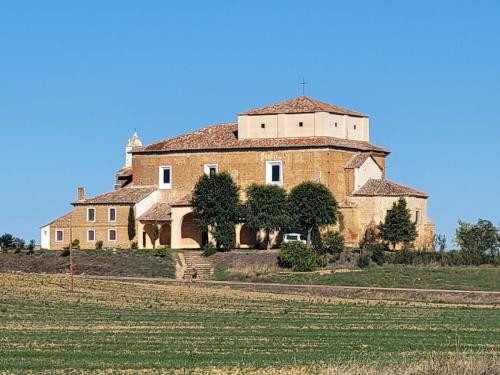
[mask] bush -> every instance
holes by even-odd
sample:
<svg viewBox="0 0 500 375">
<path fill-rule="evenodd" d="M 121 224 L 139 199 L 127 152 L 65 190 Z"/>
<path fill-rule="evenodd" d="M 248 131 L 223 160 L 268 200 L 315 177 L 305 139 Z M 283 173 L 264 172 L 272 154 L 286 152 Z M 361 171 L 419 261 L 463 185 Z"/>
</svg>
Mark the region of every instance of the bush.
<svg viewBox="0 0 500 375">
<path fill-rule="evenodd" d="M 386 248 L 383 244 L 379 244 L 372 247 L 372 249 L 371 260 L 377 264 L 377 265 L 381 266 L 383 265 L 385 261 L 385 257 L 384 253 L 387 249 Z"/>
<path fill-rule="evenodd" d="M 74 239 L 71 244 L 72 248 L 75 249 L 80 249 L 80 240 L 78 239 Z"/>
<path fill-rule="evenodd" d="M 300 242 L 294 242 L 296 241 L 283 244 L 280 250 L 279 257 L 279 262 L 280 266 L 287 268 L 292 268 L 293 271 L 304 272 L 309 271 L 313 271 L 317 266 L 317 256 L 314 250 L 310 247 Z"/>
<path fill-rule="evenodd" d="M 138 243 L 137 241 L 133 241 L 131 244 L 131 249 L 136 250 L 138 249 Z"/>
<path fill-rule="evenodd" d="M 212 255 L 216 254 L 217 250 L 213 245 L 209 243 L 203 246 L 203 255 L 206 257 L 212 256 Z"/>
<path fill-rule="evenodd" d="M 98 250 L 102 250 L 103 248 L 103 242 L 104 241 L 100 240 L 96 242 L 95 245 L 95 249 Z"/>
<path fill-rule="evenodd" d="M 367 254 L 362 254 L 364 255 L 360 255 L 356 263 L 359 268 L 365 268 L 369 267 L 370 263 L 370 256 Z"/>
<path fill-rule="evenodd" d="M 343 236 L 337 231 L 328 231 L 323 237 L 323 246 L 326 252 L 338 256 L 344 249 L 344 244 L 345 244 Z"/>
</svg>

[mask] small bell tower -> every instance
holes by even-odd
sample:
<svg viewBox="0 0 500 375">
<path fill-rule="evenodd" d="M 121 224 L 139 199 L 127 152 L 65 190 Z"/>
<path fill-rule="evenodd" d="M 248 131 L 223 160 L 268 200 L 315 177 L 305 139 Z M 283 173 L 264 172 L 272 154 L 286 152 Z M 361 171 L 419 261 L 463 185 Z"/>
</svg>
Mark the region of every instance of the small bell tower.
<svg viewBox="0 0 500 375">
<path fill-rule="evenodd" d="M 140 139 L 136 130 L 134 130 L 134 132 L 131 138 L 129 138 L 128 142 L 125 148 L 126 155 L 125 156 L 125 167 L 129 167 L 132 166 L 132 155 L 131 153 L 133 149 L 140 147 L 142 147 L 142 142 Z"/>
</svg>

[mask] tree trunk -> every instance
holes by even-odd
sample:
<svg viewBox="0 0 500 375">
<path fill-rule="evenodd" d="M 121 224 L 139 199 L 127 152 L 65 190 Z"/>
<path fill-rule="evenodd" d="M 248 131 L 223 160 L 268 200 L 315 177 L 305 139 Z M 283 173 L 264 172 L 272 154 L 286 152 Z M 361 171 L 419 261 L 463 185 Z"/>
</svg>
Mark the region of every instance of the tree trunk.
<svg viewBox="0 0 500 375">
<path fill-rule="evenodd" d="M 312 238 L 312 230 L 313 228 L 312 227 L 308 229 L 307 234 L 307 245 L 310 246 L 311 246 Z"/>
</svg>

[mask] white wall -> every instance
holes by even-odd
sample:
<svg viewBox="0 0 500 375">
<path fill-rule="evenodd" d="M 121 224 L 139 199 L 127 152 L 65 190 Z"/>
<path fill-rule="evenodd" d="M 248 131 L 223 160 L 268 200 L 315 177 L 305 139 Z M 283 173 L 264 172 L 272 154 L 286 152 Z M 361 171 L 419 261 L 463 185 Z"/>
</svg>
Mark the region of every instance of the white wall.
<svg viewBox="0 0 500 375">
<path fill-rule="evenodd" d="M 238 116 L 238 135 L 240 139 L 257 138 L 307 137 L 318 136 L 329 136 L 344 139 L 348 139 L 365 141 L 369 141 L 369 119 L 365 118 L 334 114 L 323 112 L 317 112 L 315 113 L 283 114 L 273 115 L 258 115 L 254 116 L 242 115 Z M 265 124 L 265 128 L 261 128 L 261 124 Z M 301 121 L 303 126 L 298 126 Z"/>
<path fill-rule="evenodd" d="M 368 157 L 365 161 L 359 168 L 355 168 L 354 172 L 354 176 L 355 180 L 354 189 L 356 190 L 363 186 L 369 179 L 382 179 L 382 171 L 376 162 L 374 161 L 372 157 Z"/>
<path fill-rule="evenodd" d="M 47 225 L 41 228 L 41 248 L 44 249 L 50 249 L 50 225 Z"/>
<path fill-rule="evenodd" d="M 135 212 L 136 218 L 140 216 L 152 207 L 158 200 L 158 191 L 156 190 L 152 192 L 152 193 L 142 200 L 135 205 Z"/>
</svg>

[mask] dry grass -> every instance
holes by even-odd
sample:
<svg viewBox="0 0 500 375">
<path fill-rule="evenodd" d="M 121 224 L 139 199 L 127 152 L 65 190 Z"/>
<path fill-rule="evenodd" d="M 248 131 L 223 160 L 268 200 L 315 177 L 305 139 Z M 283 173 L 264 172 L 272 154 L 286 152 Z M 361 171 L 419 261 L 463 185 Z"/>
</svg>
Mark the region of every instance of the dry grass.
<svg viewBox="0 0 500 375">
<path fill-rule="evenodd" d="M 261 277 L 277 273 L 279 269 L 276 265 L 264 264 L 253 264 L 241 266 L 233 267 L 226 270 L 226 275 L 230 280 L 251 281 L 257 280 Z"/>
</svg>

